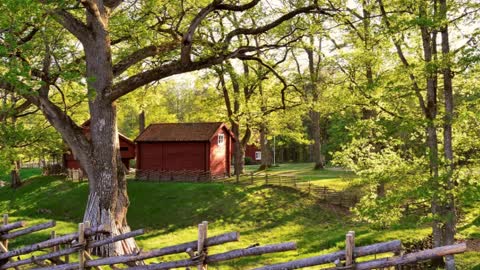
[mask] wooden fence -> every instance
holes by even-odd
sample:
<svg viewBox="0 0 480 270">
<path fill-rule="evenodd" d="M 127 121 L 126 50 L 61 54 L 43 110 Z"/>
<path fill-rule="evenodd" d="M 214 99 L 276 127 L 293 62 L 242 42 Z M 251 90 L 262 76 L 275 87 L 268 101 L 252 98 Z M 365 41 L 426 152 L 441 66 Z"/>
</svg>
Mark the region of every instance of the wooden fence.
<svg viewBox="0 0 480 270">
<path fill-rule="evenodd" d="M 301 181 L 297 176 L 273 174 L 258 174 L 250 173 L 249 175 L 245 175 L 239 178 L 238 180 L 234 178 L 223 179 L 219 179 L 215 182 L 245 185 L 262 185 L 260 184 L 275 186 L 281 186 L 293 188 L 316 197 L 320 202 L 324 202 L 343 207 L 353 207 L 359 201 L 360 197 L 357 193 L 346 191 L 340 191 L 324 186 L 315 185 L 310 182 Z"/>
<path fill-rule="evenodd" d="M 0 270 L 25 268 L 43 270 L 103 269 L 107 267 L 115 269 L 122 265 L 127 265 L 126 269 L 137 270 L 171 269 L 175 268 L 194 267 L 200 270 L 207 269 L 208 264 L 217 263 L 243 257 L 288 251 L 296 249 L 296 244 L 292 242 L 261 246 L 255 244 L 241 249 L 237 249 L 211 255 L 208 251 L 209 247 L 239 240 L 239 234 L 235 232 L 208 237 L 208 222 L 203 222 L 198 225 L 198 239 L 190 242 L 148 251 L 138 251 L 133 254 L 100 258 L 92 258 L 90 250 L 144 234 L 144 230 L 137 230 L 111 237 L 109 226 L 90 227 L 88 222 L 80 223 L 77 232 L 65 235 L 59 236 L 52 232 L 50 239 L 26 246 L 10 250 L 8 241 L 39 231 L 55 227 L 56 222 L 52 221 L 26 228 L 26 222 L 21 222 L 8 223 L 8 216 L 4 214 L 3 223 L 0 227 Z M 255 268 L 259 270 L 285 270 L 324 265 L 331 268 L 323 269 L 351 269 L 355 270 L 374 269 L 382 269 L 395 266 L 398 270 L 412 263 L 416 264 L 443 256 L 466 252 L 466 243 L 429 249 L 406 254 L 402 254 L 402 245 L 400 240 L 396 240 L 359 247 L 355 247 L 355 232 L 346 233 L 345 250 L 323 255 Z M 144 265 L 144 260 L 168 255 L 185 253 L 184 259 Z M 392 257 L 363 261 L 357 260 L 361 257 L 385 253 L 396 254 Z M 70 262 L 70 256 L 76 256 L 76 262 Z M 97 235 L 103 235 L 102 240 L 95 240 Z M 43 251 L 43 255 L 38 255 L 39 251 Z M 34 257 L 33 252 L 37 252 Z"/>
<path fill-rule="evenodd" d="M 179 182 L 202 183 L 216 183 L 246 185 L 262 185 L 281 186 L 293 188 L 316 197 L 319 201 L 342 207 L 349 208 L 354 207 L 360 200 L 362 194 L 352 191 L 339 191 L 326 186 L 316 185 L 309 181 L 302 181 L 297 176 L 277 174 L 259 173 L 251 173 L 242 175 L 238 177 L 233 177 L 227 178 L 222 176 L 212 176 L 209 172 L 190 170 L 176 171 L 178 172 L 151 170 L 144 170 L 142 171 L 136 170 L 136 180 L 156 182 Z M 430 206 L 428 202 L 408 202 L 403 207 L 403 212 L 405 216 L 414 215 L 423 215 L 429 212 Z"/>
<path fill-rule="evenodd" d="M 91 229 L 89 222 L 81 223 L 77 232 L 61 236 L 58 236 L 52 231 L 50 239 L 14 249 L 8 250 L 8 241 L 35 232 L 55 227 L 55 222 L 53 221 L 25 228 L 26 222 L 21 222 L 8 223 L 8 216 L 4 214 L 4 221 L 0 228 L 0 270 L 11 269 L 26 269 L 48 270 L 101 269 L 106 266 L 116 270 L 118 265 L 126 265 L 131 269 L 166 269 L 182 267 L 196 266 L 200 269 L 206 269 L 207 263 L 215 263 L 250 256 L 287 251 L 296 249 L 296 244 L 292 242 L 261 246 L 257 244 L 242 249 L 238 249 L 212 255 L 208 254 L 208 247 L 219 245 L 239 240 L 239 233 L 235 232 L 227 233 L 207 238 L 208 222 L 202 222 L 198 228 L 198 240 L 181 244 L 148 251 L 138 251 L 133 254 L 100 258 L 93 258 L 89 251 L 94 249 L 144 234 L 142 229 L 110 237 L 110 229 L 107 225 Z M 143 261 L 147 259 L 185 252 L 186 258 L 180 260 L 164 262 L 157 264 L 144 265 Z M 70 256 L 75 256 L 76 262 L 71 262 Z M 102 240 L 97 240 L 99 235 L 103 235 Z M 42 255 L 32 253 L 44 251 Z M 131 268 L 132 263 L 138 265 Z"/>
</svg>

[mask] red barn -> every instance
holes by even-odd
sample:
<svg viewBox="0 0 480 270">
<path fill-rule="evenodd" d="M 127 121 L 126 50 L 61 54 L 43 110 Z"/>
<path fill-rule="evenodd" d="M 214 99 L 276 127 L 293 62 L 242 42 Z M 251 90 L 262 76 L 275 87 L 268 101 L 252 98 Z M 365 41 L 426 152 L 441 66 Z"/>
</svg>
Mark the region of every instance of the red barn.
<svg viewBox="0 0 480 270">
<path fill-rule="evenodd" d="M 119 137 L 121 156 L 123 164 L 124 164 L 128 170 L 130 167 L 130 160 L 135 158 L 135 143 L 127 137 L 120 133 L 119 132 Z M 77 161 L 70 149 L 63 155 L 64 167 L 68 169 L 77 169 L 81 168 L 79 161 Z M 89 138 L 90 128 L 90 119 L 81 126 L 85 135 Z"/>
<path fill-rule="evenodd" d="M 255 164 L 259 164 L 261 161 L 261 151 L 256 145 L 252 144 L 248 144 L 246 147 L 245 152 L 245 157 L 249 157 L 250 158 L 252 163 Z"/>
<path fill-rule="evenodd" d="M 167 123 L 153 124 L 149 126 L 139 135 L 135 141 L 137 144 L 137 177 L 141 179 L 145 178 L 159 180 L 187 180 L 191 179 L 200 180 L 229 176 L 230 174 L 233 135 L 223 122 L 214 122 L 212 123 Z"/>
</svg>

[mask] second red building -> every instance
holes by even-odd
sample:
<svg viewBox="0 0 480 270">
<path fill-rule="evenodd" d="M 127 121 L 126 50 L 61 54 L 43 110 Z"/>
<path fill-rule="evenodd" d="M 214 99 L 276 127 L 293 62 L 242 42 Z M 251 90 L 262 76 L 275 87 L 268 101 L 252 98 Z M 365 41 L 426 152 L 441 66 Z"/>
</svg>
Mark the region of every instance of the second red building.
<svg viewBox="0 0 480 270">
<path fill-rule="evenodd" d="M 231 173 L 230 168 L 232 152 L 232 143 L 234 139 L 232 132 L 228 129 L 224 123 L 218 122 L 211 123 L 163 123 L 150 125 L 136 138 L 137 148 L 136 154 L 137 160 L 137 175 L 141 178 L 168 178 L 164 180 L 176 180 L 172 178 L 191 177 L 197 176 L 199 180 L 229 176 Z"/>
</svg>

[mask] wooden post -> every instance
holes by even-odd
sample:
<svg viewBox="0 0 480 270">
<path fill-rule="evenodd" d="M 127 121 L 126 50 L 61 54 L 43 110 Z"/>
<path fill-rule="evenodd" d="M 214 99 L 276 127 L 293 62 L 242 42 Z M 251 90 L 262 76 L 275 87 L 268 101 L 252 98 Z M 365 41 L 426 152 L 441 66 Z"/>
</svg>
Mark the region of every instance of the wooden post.
<svg viewBox="0 0 480 270">
<path fill-rule="evenodd" d="M 83 250 L 84 262 L 87 262 L 89 260 L 93 260 L 93 258 L 90 254 L 90 252 L 91 250 L 86 248 L 88 245 L 89 244 L 87 239 L 86 238 L 84 242 L 85 244 L 85 248 L 81 249 Z M 90 226 L 90 221 L 85 221 L 84 229 L 90 229 L 91 225 Z M 98 266 L 93 267 L 97 270 L 101 270 L 103 269 L 99 266 Z"/>
<path fill-rule="evenodd" d="M 0 242 L 0 252 L 6 253 L 7 251 L 8 253 L 8 239 L 6 239 L 2 242 Z M 3 225 L 7 225 L 8 223 L 8 214 L 4 214 L 3 217 Z M 7 260 L 11 262 L 13 261 L 12 258 L 10 258 Z M 19 270 L 19 268 L 18 267 L 14 267 L 14 269 Z"/>
<path fill-rule="evenodd" d="M 8 214 L 4 214 L 3 217 L 3 225 L 7 225 L 8 223 Z M 8 240 L 4 240 L 3 243 L 4 246 L 7 250 L 8 248 Z"/>
<path fill-rule="evenodd" d="M 78 237 L 78 244 L 80 245 L 84 245 L 85 243 L 85 227 L 84 223 L 80 223 L 78 229 L 79 236 Z M 82 247 L 79 252 L 79 268 L 80 270 L 84 270 L 85 268 L 84 263 L 85 265 L 85 261 L 84 250 Z"/>
<path fill-rule="evenodd" d="M 254 175 L 253 177 L 254 173 L 252 171 L 250 175 L 251 175 L 251 184 L 254 184 Z"/>
<path fill-rule="evenodd" d="M 198 225 L 198 244 L 197 249 L 200 260 L 197 270 L 207 270 L 207 265 L 203 262 L 205 262 L 206 254 L 205 241 L 207 237 L 208 222 L 206 221 L 205 221 Z"/>
<path fill-rule="evenodd" d="M 265 173 L 265 182 L 267 186 L 268 184 L 268 175 L 266 171 Z"/>
<path fill-rule="evenodd" d="M 348 269 L 348 267 L 352 267 L 354 263 L 354 259 L 355 239 L 355 235 L 354 231 L 349 231 L 346 235 L 346 246 L 345 255 L 346 253 L 345 261 L 345 265 Z"/>
<path fill-rule="evenodd" d="M 55 231 L 51 231 L 51 237 L 49 238 L 54 239 L 56 238 L 56 233 Z M 52 248 L 52 252 L 54 252 L 58 251 L 58 247 L 57 246 L 53 246 Z"/>
<path fill-rule="evenodd" d="M 64 260 L 67 265 L 70 261 L 70 256 L 71 255 L 67 254 L 64 256 Z M 66 249 L 70 248 L 70 244 L 65 244 L 64 247 Z"/>
</svg>

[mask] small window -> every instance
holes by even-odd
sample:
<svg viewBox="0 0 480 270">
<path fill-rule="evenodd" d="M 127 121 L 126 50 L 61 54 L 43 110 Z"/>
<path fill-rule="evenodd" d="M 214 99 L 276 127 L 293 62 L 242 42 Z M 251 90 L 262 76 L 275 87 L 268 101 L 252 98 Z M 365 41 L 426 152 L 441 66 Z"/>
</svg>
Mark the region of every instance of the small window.
<svg viewBox="0 0 480 270">
<path fill-rule="evenodd" d="M 120 147 L 120 151 L 124 152 L 122 151 L 127 151 L 130 149 L 127 147 Z"/>
<path fill-rule="evenodd" d="M 261 160 L 261 151 L 256 151 L 255 154 L 255 160 Z"/>
<path fill-rule="evenodd" d="M 218 145 L 223 145 L 224 143 L 224 134 L 219 134 L 218 137 Z"/>
</svg>

